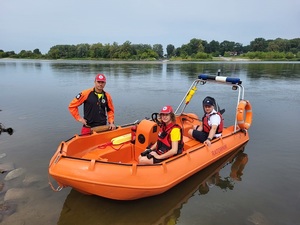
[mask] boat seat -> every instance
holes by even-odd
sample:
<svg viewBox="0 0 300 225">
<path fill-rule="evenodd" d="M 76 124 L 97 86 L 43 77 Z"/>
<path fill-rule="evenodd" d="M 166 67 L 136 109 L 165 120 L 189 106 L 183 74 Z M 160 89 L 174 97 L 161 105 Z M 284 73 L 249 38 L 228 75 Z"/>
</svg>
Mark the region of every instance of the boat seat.
<svg viewBox="0 0 300 225">
<path fill-rule="evenodd" d="M 187 149 L 199 144 L 199 142 L 194 139 L 190 138 L 187 136 L 183 136 L 184 148 L 186 151 Z"/>
<path fill-rule="evenodd" d="M 134 148 L 135 153 L 134 153 L 136 160 L 142 151 L 143 152 L 149 145 L 150 145 L 154 144 L 157 140 L 158 135 L 158 131 L 159 129 L 157 124 L 153 121 L 148 120 L 144 119 L 138 124 L 136 132 L 136 138 Z"/>
</svg>

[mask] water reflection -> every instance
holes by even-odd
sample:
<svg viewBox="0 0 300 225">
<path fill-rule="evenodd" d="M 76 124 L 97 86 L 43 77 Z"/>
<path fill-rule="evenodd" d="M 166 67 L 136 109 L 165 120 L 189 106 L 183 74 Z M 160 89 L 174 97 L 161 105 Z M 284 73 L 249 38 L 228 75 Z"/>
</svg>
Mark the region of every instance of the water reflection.
<svg viewBox="0 0 300 225">
<path fill-rule="evenodd" d="M 187 62 L 183 63 L 166 63 L 166 64 L 158 62 L 149 64 L 132 62 L 117 63 L 90 61 L 85 63 L 81 61 L 77 62 L 67 61 L 55 62 L 55 61 L 50 64 L 53 71 L 64 73 L 72 73 L 76 72 L 94 74 L 101 72 L 112 75 L 118 76 L 119 73 L 129 77 L 133 75 L 145 75 L 162 74 L 165 70 L 167 75 L 171 75 L 177 71 L 181 71 L 181 76 L 195 78 L 195 74 L 205 73 L 210 74 L 216 74 L 218 69 L 220 69 L 223 76 L 239 76 L 242 71 L 247 71 L 247 76 L 252 79 L 263 78 L 275 79 L 290 78 L 299 78 L 299 74 L 300 64 L 296 62 L 282 63 L 253 62 L 241 63 L 232 62 L 222 63 L 198 63 Z"/>
<path fill-rule="evenodd" d="M 184 204 L 188 202 L 191 197 L 196 193 L 203 195 L 208 193 L 210 187 L 215 186 L 225 190 L 233 190 L 236 181 L 241 181 L 242 172 L 248 161 L 248 156 L 244 152 L 245 145 L 230 154 L 226 156 L 200 172 L 163 194 L 149 198 L 132 201 L 117 201 L 94 196 L 90 196 L 84 195 L 72 189 L 64 203 L 58 223 L 59 225 L 68 224 L 119 224 L 176 224 L 176 220 L 180 217 L 181 210 Z M 221 170 L 231 164 L 231 171 L 229 175 L 223 178 L 219 175 Z"/>
<path fill-rule="evenodd" d="M 65 73 L 75 73 L 73 72 L 96 74 L 100 72 L 107 74 L 114 75 L 124 74 L 122 75 L 127 76 L 131 76 L 133 73 L 135 76 L 140 75 L 150 74 L 154 71 L 158 71 L 161 73 L 163 65 L 161 64 L 142 64 L 120 63 L 112 64 L 108 62 L 104 63 L 98 62 L 97 64 L 96 62 L 92 63 L 90 62 L 86 63 L 80 62 L 82 63 L 58 62 L 53 62 L 55 63 L 51 63 L 51 67 L 54 72 Z"/>
<path fill-rule="evenodd" d="M 279 79 L 292 78 L 297 79 L 295 78 L 300 78 L 299 74 L 300 64 L 298 63 L 249 63 L 251 64 L 247 64 L 248 77 L 253 79 L 267 79 L 265 78 L 272 79 Z"/>
</svg>

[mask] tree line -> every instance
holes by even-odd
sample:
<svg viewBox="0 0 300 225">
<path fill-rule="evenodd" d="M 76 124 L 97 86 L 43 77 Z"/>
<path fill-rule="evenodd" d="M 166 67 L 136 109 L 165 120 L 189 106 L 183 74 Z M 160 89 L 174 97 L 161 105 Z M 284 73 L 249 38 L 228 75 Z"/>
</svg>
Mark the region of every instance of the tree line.
<svg viewBox="0 0 300 225">
<path fill-rule="evenodd" d="M 132 44 L 129 40 L 120 45 L 115 42 L 112 44 L 104 44 L 100 43 L 92 44 L 62 45 L 56 45 L 50 48 L 50 49 L 46 54 L 42 54 L 39 49 L 29 50 L 22 50 L 17 54 L 13 51 L 6 52 L 0 49 L 0 58 L 20 58 L 43 59 L 87 59 L 110 60 L 159 60 L 163 59 L 176 60 L 213 60 L 214 57 L 229 57 L 243 57 L 252 59 L 273 60 L 300 60 L 300 38 L 290 39 L 290 40 L 279 38 L 272 40 L 267 40 L 263 38 L 257 38 L 251 41 L 249 45 L 244 46 L 240 43 L 229 41 L 218 42 L 214 40 L 210 42 L 203 40 L 194 38 L 188 43 L 176 48 L 174 45 L 170 44 L 167 45 L 165 54 L 162 44 L 156 44 L 152 45 L 146 44 Z"/>
</svg>

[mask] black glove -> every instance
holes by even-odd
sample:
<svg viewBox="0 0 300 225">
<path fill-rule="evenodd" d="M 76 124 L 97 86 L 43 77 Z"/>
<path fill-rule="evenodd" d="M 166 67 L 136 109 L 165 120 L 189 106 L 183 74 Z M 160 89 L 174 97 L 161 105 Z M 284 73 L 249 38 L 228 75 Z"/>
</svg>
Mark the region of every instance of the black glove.
<svg viewBox="0 0 300 225">
<path fill-rule="evenodd" d="M 150 154 L 149 153 L 153 150 L 149 149 L 146 149 L 145 151 L 141 153 L 141 156 L 145 156 Z"/>
<path fill-rule="evenodd" d="M 150 159 L 154 157 L 152 154 L 147 154 L 147 158 Z"/>
</svg>

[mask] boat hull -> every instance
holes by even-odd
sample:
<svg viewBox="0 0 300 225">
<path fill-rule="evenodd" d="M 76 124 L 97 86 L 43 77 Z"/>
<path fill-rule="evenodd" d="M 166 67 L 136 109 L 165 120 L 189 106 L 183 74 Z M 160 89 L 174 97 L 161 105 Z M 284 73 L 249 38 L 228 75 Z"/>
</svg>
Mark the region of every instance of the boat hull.
<svg viewBox="0 0 300 225">
<path fill-rule="evenodd" d="M 157 124 L 149 120 L 143 120 L 139 125 L 136 135 L 137 139 L 134 144 L 129 140 L 116 146 L 111 144 L 109 140 L 129 134 L 132 126 L 118 128 L 117 130 L 100 133 L 96 133 L 86 136 L 76 136 L 70 140 L 61 143 L 50 162 L 49 169 L 49 173 L 57 182 L 60 187 L 71 187 L 82 193 L 96 195 L 111 199 L 122 200 L 132 200 L 160 194 L 165 192 L 179 183 L 213 163 L 248 142 L 249 138 L 248 133 L 233 126 L 224 129 L 222 137 L 213 140 L 210 146 L 205 145 L 188 137 L 187 132 L 191 127 L 200 121 L 183 119 L 184 117 L 195 118 L 195 115 L 182 115 L 176 119 L 186 124 L 182 124 L 184 134 L 184 143 L 185 149 L 182 154 L 166 160 L 159 164 L 149 165 L 138 165 L 138 157 L 148 144 L 153 142 L 157 136 Z"/>
</svg>

